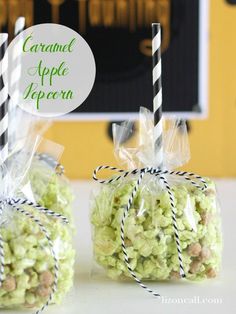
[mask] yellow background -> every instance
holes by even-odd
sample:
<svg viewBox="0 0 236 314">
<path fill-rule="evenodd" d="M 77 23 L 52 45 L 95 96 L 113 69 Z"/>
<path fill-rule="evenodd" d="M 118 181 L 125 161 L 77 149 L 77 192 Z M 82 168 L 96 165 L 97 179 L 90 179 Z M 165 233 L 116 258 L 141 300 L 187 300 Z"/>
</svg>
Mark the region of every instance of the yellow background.
<svg viewBox="0 0 236 314">
<path fill-rule="evenodd" d="M 216 176 L 236 176 L 236 118 L 236 40 L 235 36 L 236 22 L 236 6 L 229 5 L 223 0 L 210 0 L 209 58 L 209 114 L 208 119 L 204 120 L 192 121 L 191 126 L 190 141 L 191 147 L 191 160 L 185 168 L 203 175 Z M 90 178 L 93 170 L 98 165 L 105 164 L 116 165 L 113 153 L 113 145 L 107 134 L 107 122 L 81 122 L 55 122 L 53 126 L 48 130 L 46 137 L 51 139 L 65 146 L 65 151 L 62 160 L 68 176 L 72 178 Z"/>
</svg>

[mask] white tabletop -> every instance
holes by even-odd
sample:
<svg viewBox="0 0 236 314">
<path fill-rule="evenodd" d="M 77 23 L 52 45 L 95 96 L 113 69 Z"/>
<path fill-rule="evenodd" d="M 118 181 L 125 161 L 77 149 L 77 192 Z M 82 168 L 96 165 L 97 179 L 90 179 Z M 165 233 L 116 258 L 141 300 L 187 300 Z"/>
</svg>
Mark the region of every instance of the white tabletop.
<svg viewBox="0 0 236 314">
<path fill-rule="evenodd" d="M 164 297 L 157 299 L 149 295 L 134 282 L 115 282 L 101 275 L 91 275 L 91 269 L 94 269 L 92 254 L 91 232 L 89 220 L 89 199 L 94 183 L 83 181 L 72 182 L 77 196 L 75 202 L 75 215 L 77 228 L 77 232 L 75 244 L 78 254 L 76 268 L 76 275 L 74 287 L 64 302 L 61 306 L 52 306 L 44 312 L 50 314 L 109 314 L 141 314 L 145 313 L 150 314 L 164 313 L 166 314 L 179 313 L 183 314 L 196 313 L 212 313 L 216 314 L 221 313 L 230 314 L 236 313 L 236 304 L 235 302 L 236 294 L 236 214 L 236 180 L 216 180 L 221 203 L 222 211 L 224 242 L 223 265 L 221 275 L 216 279 L 210 280 L 200 283 L 191 283 L 183 281 L 173 283 L 155 283 L 149 284 Z M 16 313 L 8 311 L 7 312 L 1 311 L 2 314 Z"/>
</svg>

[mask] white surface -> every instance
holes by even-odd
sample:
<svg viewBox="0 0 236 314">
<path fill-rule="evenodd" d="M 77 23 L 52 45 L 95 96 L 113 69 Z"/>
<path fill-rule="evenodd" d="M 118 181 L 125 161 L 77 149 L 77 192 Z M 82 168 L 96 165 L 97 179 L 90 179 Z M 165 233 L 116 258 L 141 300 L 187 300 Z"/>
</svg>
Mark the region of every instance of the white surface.
<svg viewBox="0 0 236 314">
<path fill-rule="evenodd" d="M 75 243 L 78 254 L 77 259 L 75 284 L 74 288 L 61 306 L 52 306 L 44 312 L 50 314 L 120 314 L 157 314 L 161 313 L 170 314 L 174 313 L 189 314 L 201 313 L 202 314 L 209 313 L 216 314 L 220 313 L 231 314 L 236 313 L 235 296 L 236 291 L 235 287 L 236 281 L 236 255 L 235 251 L 236 247 L 236 180 L 217 180 L 217 185 L 221 203 L 222 211 L 224 239 L 223 268 L 222 272 L 219 278 L 206 281 L 202 283 L 190 283 L 183 281 L 169 284 L 167 283 L 157 283 L 150 285 L 163 296 L 171 298 L 194 298 L 198 299 L 202 302 L 207 298 L 213 298 L 207 301 L 209 302 L 217 298 L 223 302 L 220 304 L 212 304 L 208 303 L 202 304 L 197 303 L 191 304 L 162 303 L 162 299 L 157 299 L 148 294 L 134 282 L 115 282 L 101 276 L 91 277 L 90 272 L 92 263 L 92 250 L 89 217 L 89 197 L 94 184 L 90 182 L 74 182 L 73 184 L 77 197 L 75 203 L 75 214 L 77 229 L 78 230 Z M 8 312 L 1 311 L 2 314 L 8 314 L 16 312 Z M 186 303 L 193 299 L 185 301 Z"/>
</svg>

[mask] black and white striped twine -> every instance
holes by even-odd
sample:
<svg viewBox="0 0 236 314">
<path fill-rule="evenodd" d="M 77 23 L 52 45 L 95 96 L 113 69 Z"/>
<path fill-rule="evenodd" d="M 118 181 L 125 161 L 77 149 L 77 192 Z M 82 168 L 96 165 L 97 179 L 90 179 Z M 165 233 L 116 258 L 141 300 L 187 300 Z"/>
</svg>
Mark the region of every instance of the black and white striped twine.
<svg viewBox="0 0 236 314">
<path fill-rule="evenodd" d="M 144 284 L 137 276 L 130 265 L 125 243 L 125 234 L 124 230 L 125 222 L 131 206 L 138 191 L 140 185 L 143 179 L 144 175 L 148 173 L 157 177 L 163 182 L 169 196 L 171 208 L 172 216 L 172 222 L 174 231 L 174 235 L 178 254 L 179 265 L 180 269 L 180 275 L 182 278 L 186 277 L 183 265 L 182 252 L 179 238 L 177 222 L 176 221 L 176 210 L 174 204 L 174 196 L 168 183 L 164 175 L 178 176 L 182 177 L 191 184 L 197 188 L 201 190 L 207 189 L 207 184 L 205 180 L 200 176 L 190 172 L 182 171 L 174 171 L 164 170 L 157 168 L 149 167 L 127 171 L 115 167 L 107 166 L 99 166 L 94 170 L 93 177 L 94 180 L 102 184 L 109 184 L 131 175 L 139 175 L 134 187 L 131 193 L 126 206 L 122 217 L 120 229 L 120 233 L 122 249 L 124 256 L 124 260 L 129 271 L 134 280 L 144 289 L 156 297 L 161 296 Z M 97 178 L 97 173 L 104 169 L 115 171 L 121 174 L 106 180 L 101 180 Z"/>
</svg>

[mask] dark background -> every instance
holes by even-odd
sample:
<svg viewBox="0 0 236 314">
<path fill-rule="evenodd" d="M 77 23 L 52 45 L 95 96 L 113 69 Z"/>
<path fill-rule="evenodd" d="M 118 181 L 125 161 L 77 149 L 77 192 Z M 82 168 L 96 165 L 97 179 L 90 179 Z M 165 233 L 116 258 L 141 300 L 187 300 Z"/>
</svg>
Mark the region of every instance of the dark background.
<svg viewBox="0 0 236 314">
<path fill-rule="evenodd" d="M 95 113 L 99 112 L 137 112 L 140 106 L 152 108 L 152 62 L 151 57 L 143 55 L 139 48 L 140 42 L 144 39 L 151 39 L 151 27 L 141 27 L 132 32 L 128 28 L 110 27 L 96 27 L 89 25 L 88 18 L 87 19 L 86 29 L 82 35 L 89 44 L 95 57 L 97 71 L 95 84 L 91 93 L 83 105 L 76 109 L 76 112 L 91 112 Z M 171 14 L 170 23 L 170 39 L 168 47 L 162 54 L 163 90 L 163 110 L 167 112 L 195 111 L 196 112 L 200 111 L 198 104 L 198 38 L 199 0 L 170 0 L 171 6 L 170 10 Z M 59 7 L 59 23 L 78 31 L 79 17 L 78 1 L 67 0 Z M 33 15 L 34 24 L 52 22 L 52 7 L 48 0 L 34 1 Z M 165 29 L 163 29 L 162 37 L 165 36 Z"/>
</svg>

